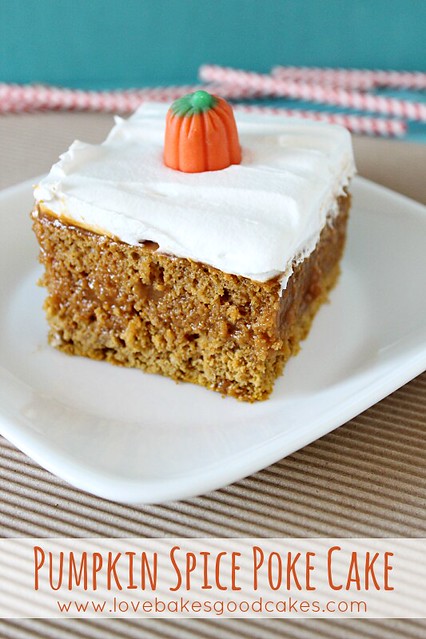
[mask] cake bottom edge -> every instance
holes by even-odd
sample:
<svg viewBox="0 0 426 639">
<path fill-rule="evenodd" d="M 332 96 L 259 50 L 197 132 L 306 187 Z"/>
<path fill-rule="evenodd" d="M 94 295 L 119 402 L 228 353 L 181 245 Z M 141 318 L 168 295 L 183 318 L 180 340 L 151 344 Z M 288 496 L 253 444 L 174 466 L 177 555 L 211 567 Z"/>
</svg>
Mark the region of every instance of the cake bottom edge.
<svg viewBox="0 0 426 639">
<path fill-rule="evenodd" d="M 86 330 L 80 340 L 76 334 L 73 341 L 63 340 L 57 326 L 50 328 L 48 335 L 48 341 L 51 346 L 70 356 L 79 356 L 99 361 L 105 361 L 119 367 L 136 368 L 146 373 L 157 374 L 175 381 L 177 383 L 192 383 L 220 393 L 224 396 L 231 396 L 240 401 L 251 403 L 268 400 L 272 392 L 276 381 L 283 373 L 286 364 L 291 357 L 297 355 L 301 349 L 301 344 L 308 336 L 317 313 L 323 304 L 329 302 L 329 295 L 338 282 L 341 270 L 338 262 L 320 283 L 321 292 L 311 302 L 301 317 L 289 327 L 282 342 L 281 347 L 267 363 L 267 367 L 262 380 L 255 391 L 252 387 L 246 393 L 239 382 L 222 384 L 215 379 L 210 381 L 196 371 L 176 372 L 176 368 L 170 365 L 170 353 L 157 354 L 155 360 L 150 359 L 145 360 L 143 352 L 126 361 L 117 357 L 118 353 L 111 348 L 101 348 L 95 343 L 91 344 L 87 339 Z M 49 303 L 47 299 L 45 307 L 49 319 Z"/>
</svg>

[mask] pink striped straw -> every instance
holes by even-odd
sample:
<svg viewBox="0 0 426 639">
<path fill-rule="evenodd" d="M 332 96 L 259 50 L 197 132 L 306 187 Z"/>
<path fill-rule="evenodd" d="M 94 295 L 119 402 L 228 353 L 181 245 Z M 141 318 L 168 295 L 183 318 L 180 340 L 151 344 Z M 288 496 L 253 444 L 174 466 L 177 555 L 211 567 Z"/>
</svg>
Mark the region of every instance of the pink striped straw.
<svg viewBox="0 0 426 639">
<path fill-rule="evenodd" d="M 227 98 L 241 99 L 258 95 L 258 91 L 250 87 L 246 88 L 230 85 L 220 85 L 216 84 L 158 87 L 124 91 L 86 91 L 66 89 L 41 85 L 28 86 L 0 84 L 0 113 L 16 113 L 43 110 L 87 111 L 113 113 L 131 113 L 142 103 L 148 101 L 170 102 L 187 93 L 203 88 Z M 342 125 L 355 133 L 386 136 L 402 136 L 406 131 L 406 125 L 402 120 L 353 115 L 322 113 L 289 109 L 240 105 L 236 108 L 240 110 L 292 117 L 299 117 Z"/>
<path fill-rule="evenodd" d="M 39 85 L 16 85 L 0 84 L 0 113 L 15 113 L 40 110 L 67 110 L 71 111 L 78 110 L 102 112 L 130 113 L 134 110 L 144 101 L 171 101 L 201 87 L 197 85 L 174 86 L 121 91 L 86 91 Z"/>
<path fill-rule="evenodd" d="M 15 113 L 42 110 L 78 110 L 98 112 L 131 113 L 143 102 L 151 101 L 170 102 L 188 93 L 201 89 L 206 89 L 212 92 L 219 92 L 223 97 L 231 99 L 241 99 L 255 96 L 257 92 L 249 88 L 245 89 L 228 85 L 219 87 L 215 85 L 188 85 L 148 88 L 120 91 L 86 91 L 39 85 L 18 85 L 0 84 L 0 113 Z"/>
<path fill-rule="evenodd" d="M 225 85 L 229 84 L 242 89 L 251 89 L 266 96 L 282 96 L 309 101 L 323 103 L 352 108 L 363 111 L 368 111 L 420 121 L 426 121 L 426 104 L 364 93 L 357 91 L 352 91 L 340 88 L 326 87 L 319 85 L 278 78 L 269 75 L 256 73 L 213 65 L 203 65 L 199 71 L 199 75 L 202 80 Z"/>
<path fill-rule="evenodd" d="M 234 110 L 239 111 L 289 117 L 293 117 L 313 120 L 342 126 L 354 133 L 390 137 L 396 137 L 403 136 L 407 130 L 407 124 L 402 120 L 345 114 L 327 113 L 315 111 L 291 109 L 253 105 L 234 105 Z"/>
<path fill-rule="evenodd" d="M 330 84 L 347 88 L 364 90 L 366 89 L 380 86 L 420 90 L 426 88 L 426 73 L 420 72 L 372 70 L 309 67 L 277 66 L 271 70 L 272 75 L 277 78 L 316 83 L 321 84 Z"/>
</svg>

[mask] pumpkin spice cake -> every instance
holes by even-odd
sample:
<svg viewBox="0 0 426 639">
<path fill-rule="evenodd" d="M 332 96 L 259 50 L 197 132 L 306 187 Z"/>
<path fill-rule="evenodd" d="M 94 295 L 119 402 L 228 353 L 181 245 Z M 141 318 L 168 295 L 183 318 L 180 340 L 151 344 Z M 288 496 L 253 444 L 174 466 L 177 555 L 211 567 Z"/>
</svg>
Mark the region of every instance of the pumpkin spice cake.
<svg viewBox="0 0 426 639">
<path fill-rule="evenodd" d="M 40 257 L 45 269 L 42 281 L 48 292 L 45 308 L 50 327 L 49 342 L 68 354 L 81 355 L 194 383 L 249 402 L 267 399 L 288 358 L 298 351 L 300 341 L 307 336 L 313 317 L 336 282 L 345 241 L 350 199 L 347 189 L 354 167 L 350 136 L 345 129 L 324 124 L 256 114 L 238 113 L 236 130 L 232 108 L 224 100 L 199 91 L 175 102 L 169 111 L 162 104 L 145 104 L 128 120 L 119 119 L 103 144 L 95 145 L 75 142 L 35 189 L 34 228 L 40 247 Z"/>
</svg>

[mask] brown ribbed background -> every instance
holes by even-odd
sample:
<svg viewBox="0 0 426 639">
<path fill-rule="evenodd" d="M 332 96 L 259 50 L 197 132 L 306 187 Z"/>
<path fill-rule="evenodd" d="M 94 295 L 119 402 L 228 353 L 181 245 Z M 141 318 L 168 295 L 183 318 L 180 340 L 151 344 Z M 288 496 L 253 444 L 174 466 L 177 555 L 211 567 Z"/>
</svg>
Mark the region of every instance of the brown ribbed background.
<svg viewBox="0 0 426 639">
<path fill-rule="evenodd" d="M 337 430 L 267 469 L 226 488 L 194 499 L 157 506 L 133 507 L 111 503 L 74 489 L 41 468 L 4 439 L 0 438 L 0 536 L 246 536 L 302 537 L 307 536 L 426 536 L 426 377 L 425 373 Z M 232 639 L 249 637 L 270 638 L 286 637 L 298 639 L 329 638 L 422 638 L 426 636 L 426 623 L 422 620 L 321 620 L 250 621 L 236 620 L 143 621 L 102 620 L 0 620 L 0 639 L 43 638 L 62 639 L 86 637 L 96 639 L 146 637 L 207 638 L 220 637 Z M 102 115 L 54 113 L 33 115 L 3 116 L 0 120 L 0 189 L 47 171 L 60 153 L 76 138 L 94 142 L 101 140 L 111 126 L 111 116 Z M 426 146 L 357 137 L 354 141 L 359 173 L 425 203 L 426 189 L 424 174 Z"/>
</svg>

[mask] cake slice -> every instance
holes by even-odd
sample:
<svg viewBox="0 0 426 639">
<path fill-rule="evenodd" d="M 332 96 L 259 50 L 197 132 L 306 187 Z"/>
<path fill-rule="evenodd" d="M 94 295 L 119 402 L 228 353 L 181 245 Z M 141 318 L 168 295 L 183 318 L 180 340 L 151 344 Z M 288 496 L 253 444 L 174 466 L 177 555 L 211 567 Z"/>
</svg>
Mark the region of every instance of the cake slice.
<svg viewBox="0 0 426 639">
<path fill-rule="evenodd" d="M 50 328 L 49 343 L 66 353 L 90 357 L 201 385 L 248 402 L 266 399 L 289 357 L 298 352 L 300 341 L 307 336 L 313 317 L 338 279 L 340 259 L 344 248 L 350 200 L 348 186 L 354 171 L 350 134 L 343 128 L 317 123 L 256 114 L 240 114 L 236 117 L 242 153 L 241 162 L 220 170 L 185 172 L 164 165 L 163 152 L 167 106 L 146 103 L 128 120 L 117 119 L 109 136 L 100 146 L 75 142 L 35 189 L 34 228 L 40 247 L 40 258 L 45 268 L 42 283 L 48 291 L 45 308 Z"/>
</svg>

